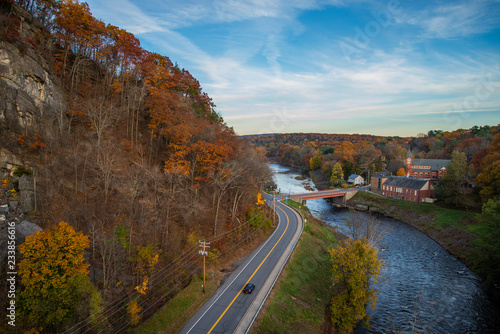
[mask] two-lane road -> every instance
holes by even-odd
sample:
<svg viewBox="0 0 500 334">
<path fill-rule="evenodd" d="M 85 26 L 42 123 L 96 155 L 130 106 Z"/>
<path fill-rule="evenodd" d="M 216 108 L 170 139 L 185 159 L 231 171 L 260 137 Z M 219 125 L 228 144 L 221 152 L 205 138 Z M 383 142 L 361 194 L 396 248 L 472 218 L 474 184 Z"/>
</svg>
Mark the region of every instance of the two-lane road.
<svg viewBox="0 0 500 334">
<path fill-rule="evenodd" d="M 185 325 L 179 332 L 184 334 L 217 333 L 234 333 L 241 321 L 248 324 L 248 318 L 254 318 L 252 312 L 248 310 L 253 303 L 252 309 L 256 309 L 254 301 L 261 303 L 275 278 L 269 276 L 273 273 L 275 277 L 279 272 L 274 267 L 281 267 L 286 259 L 288 254 L 296 241 L 298 229 L 303 227 L 302 219 L 289 208 L 276 201 L 276 211 L 279 221 L 277 228 L 267 240 L 253 252 L 245 258 L 242 264 L 227 278 L 225 282 Z M 256 286 L 252 294 L 245 294 L 241 291 L 247 283 L 252 283 Z M 245 325 L 240 325 L 239 330 Z M 245 321 L 242 320 L 245 315 Z"/>
</svg>

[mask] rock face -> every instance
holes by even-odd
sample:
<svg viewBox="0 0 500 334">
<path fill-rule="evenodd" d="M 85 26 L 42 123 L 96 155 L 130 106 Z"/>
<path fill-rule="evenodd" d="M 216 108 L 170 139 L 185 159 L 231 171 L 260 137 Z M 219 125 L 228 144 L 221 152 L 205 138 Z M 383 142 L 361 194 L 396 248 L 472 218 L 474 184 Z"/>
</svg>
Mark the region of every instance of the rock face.
<svg viewBox="0 0 500 334">
<path fill-rule="evenodd" d="M 42 228 L 36 224 L 26 220 L 24 220 L 24 221 L 18 224 L 16 224 L 16 236 L 17 234 L 16 242 L 17 246 L 25 242 L 26 237 L 37 232 L 38 231 L 42 231 Z"/>
<path fill-rule="evenodd" d="M 8 214 L 8 207 L 1 206 L 3 210 L 0 210 L 0 267 L 4 268 L 3 267 L 3 263 L 6 259 L 7 254 L 9 247 L 9 236 L 13 234 L 14 238 L 16 247 L 25 242 L 26 237 L 37 232 L 38 231 L 42 231 L 42 228 L 36 224 L 29 221 L 25 220 L 20 223 L 18 218 Z M 9 233 L 9 229 L 13 228 L 15 229 L 15 234 Z M 16 254 L 18 253 L 16 250 Z"/>
<path fill-rule="evenodd" d="M 44 117 L 53 118 L 64 109 L 63 100 L 63 93 L 53 82 L 49 73 L 49 66 L 43 58 L 38 56 L 32 47 L 26 47 L 23 54 L 13 45 L 4 41 L 0 41 L 0 97 L 0 121 L 5 122 L 10 131 L 21 134 L 29 131 L 33 134 L 36 130 L 34 127 L 41 124 L 40 120 Z"/>
<path fill-rule="evenodd" d="M 33 176 L 24 174 L 20 177 L 18 185 L 20 192 L 20 196 L 21 208 L 24 213 L 27 213 L 31 211 L 35 208 L 35 205 L 34 188 L 35 190 Z"/>
</svg>

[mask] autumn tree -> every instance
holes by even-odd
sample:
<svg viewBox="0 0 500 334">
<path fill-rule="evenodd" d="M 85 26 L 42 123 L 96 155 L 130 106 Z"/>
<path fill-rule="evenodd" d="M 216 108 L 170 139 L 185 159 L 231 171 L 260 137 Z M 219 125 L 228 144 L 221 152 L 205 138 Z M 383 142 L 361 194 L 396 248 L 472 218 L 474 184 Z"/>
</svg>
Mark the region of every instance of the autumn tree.
<svg viewBox="0 0 500 334">
<path fill-rule="evenodd" d="M 321 166 L 321 162 L 320 157 L 319 155 L 315 155 L 311 157 L 309 161 L 310 167 L 311 170 L 315 170 L 320 168 Z"/>
<path fill-rule="evenodd" d="M 397 176 L 406 176 L 406 173 L 404 168 L 400 168 L 397 172 Z"/>
<path fill-rule="evenodd" d="M 496 134 L 493 141 L 487 149 L 479 165 L 481 166 L 482 170 L 477 177 L 478 184 L 482 187 L 480 194 L 483 202 L 486 202 L 490 199 L 500 195 L 500 134 Z"/>
<path fill-rule="evenodd" d="M 475 268 L 485 276 L 488 283 L 493 284 L 500 284 L 500 197 L 496 197 L 488 200 L 482 207 L 482 213 L 479 218 L 485 225 L 485 230 L 480 239 L 474 243 L 478 245 L 481 252 L 475 256 Z"/>
<path fill-rule="evenodd" d="M 460 199 L 462 196 L 462 190 L 466 187 L 471 174 L 471 169 L 468 165 L 467 157 L 464 152 L 453 151 L 451 158 L 451 161 L 448 166 L 446 174 L 443 178 L 442 183 L 444 189 L 444 193 L 446 197 L 446 201 L 458 206 Z"/>
<path fill-rule="evenodd" d="M 19 263 L 19 272 L 23 289 L 19 295 L 21 311 L 29 325 L 34 326 L 42 325 L 50 327 L 59 325 L 70 321 L 83 303 L 83 308 L 88 310 L 84 313 L 90 312 L 90 299 L 92 286 L 87 276 L 89 265 L 84 262 L 84 251 L 89 245 L 88 237 L 77 231 L 66 222 L 61 222 L 54 228 L 41 231 L 27 237 L 25 242 L 18 248 L 24 259 Z"/>
<path fill-rule="evenodd" d="M 381 261 L 377 259 L 377 249 L 372 246 L 364 239 L 347 239 L 336 247 L 330 251 L 332 266 L 332 282 L 336 294 L 332 297 L 330 307 L 332 323 L 339 333 L 352 333 L 355 326 L 361 320 L 366 326 L 369 321 L 369 317 L 366 313 L 365 307 L 370 304 L 373 309 L 376 303 L 376 290 L 370 289 L 369 284 L 371 280 L 376 281 L 382 265 Z"/>
<path fill-rule="evenodd" d="M 343 173 L 342 166 L 338 162 L 333 166 L 330 181 L 331 185 L 335 187 L 338 187 L 342 186 L 342 183 L 344 179 L 344 175 Z"/>
</svg>

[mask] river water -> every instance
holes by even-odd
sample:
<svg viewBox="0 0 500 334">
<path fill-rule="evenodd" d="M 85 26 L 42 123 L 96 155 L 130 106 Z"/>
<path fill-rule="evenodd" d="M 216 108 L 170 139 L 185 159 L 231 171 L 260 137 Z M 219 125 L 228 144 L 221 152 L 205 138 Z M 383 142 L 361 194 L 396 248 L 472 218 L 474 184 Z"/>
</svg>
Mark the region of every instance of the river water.
<svg viewBox="0 0 500 334">
<path fill-rule="evenodd" d="M 461 262 L 446 252 L 444 248 L 422 233 L 410 226 L 397 220 L 377 215 L 379 227 L 386 232 L 379 245 L 379 258 L 384 263 L 377 282 L 372 285 L 378 290 L 376 310 L 369 309 L 371 328 L 358 327 L 356 333 L 457 333 L 500 333 L 499 311 L 489 299 L 481 280 L 477 277 Z M 373 219 L 374 215 L 361 212 L 351 213 L 348 209 L 334 207 L 322 199 L 308 201 L 307 206 L 315 217 L 337 228 L 342 233 L 348 233 L 343 218 L 360 214 L 362 219 Z M 269 164 L 280 192 L 304 192 L 307 186 L 315 187 L 310 179 L 300 181 L 295 179 L 301 172 L 281 165 Z"/>
</svg>

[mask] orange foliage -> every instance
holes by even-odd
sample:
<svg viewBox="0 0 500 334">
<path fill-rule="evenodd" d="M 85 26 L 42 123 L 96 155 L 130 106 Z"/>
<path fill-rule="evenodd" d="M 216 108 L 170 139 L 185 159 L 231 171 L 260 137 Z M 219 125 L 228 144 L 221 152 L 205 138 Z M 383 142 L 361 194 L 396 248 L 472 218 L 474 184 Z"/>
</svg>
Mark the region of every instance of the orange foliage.
<svg viewBox="0 0 500 334">
<path fill-rule="evenodd" d="M 45 147 L 46 146 L 44 142 L 42 141 L 41 134 L 37 132 L 35 136 L 35 143 L 28 148 L 33 151 L 34 150 L 41 149 Z"/>
<path fill-rule="evenodd" d="M 55 228 L 37 232 L 27 237 L 25 242 L 19 246 L 19 250 L 23 257 L 20 263 L 18 272 L 24 289 L 19 295 L 22 312 L 35 322 L 53 325 L 66 322 L 70 319 L 78 302 L 79 295 L 75 291 L 78 287 L 86 285 L 89 264 L 84 263 L 84 250 L 89 246 L 89 238 L 80 232 L 76 232 L 68 223 L 61 221 Z"/>
</svg>

